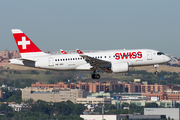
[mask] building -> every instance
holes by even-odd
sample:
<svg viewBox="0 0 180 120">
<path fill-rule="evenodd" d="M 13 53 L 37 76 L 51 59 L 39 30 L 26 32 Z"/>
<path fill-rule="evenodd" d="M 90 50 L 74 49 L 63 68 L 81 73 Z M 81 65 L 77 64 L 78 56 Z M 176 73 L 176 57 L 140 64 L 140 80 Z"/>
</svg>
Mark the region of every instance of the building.
<svg viewBox="0 0 180 120">
<path fill-rule="evenodd" d="M 99 92 L 101 93 L 92 93 L 91 95 L 92 97 L 101 98 L 111 98 L 111 94 L 109 93 Z"/>
<path fill-rule="evenodd" d="M 142 96 L 145 96 L 150 99 L 152 97 L 159 97 L 159 100 L 175 100 L 179 101 L 180 99 L 180 93 L 174 94 L 176 93 L 167 93 L 163 92 L 155 93 L 149 92 L 145 94 L 142 94 Z"/>
<path fill-rule="evenodd" d="M 120 92 L 126 92 L 130 93 L 141 92 L 141 87 L 142 83 L 131 83 L 125 82 L 121 83 L 113 82 L 99 82 L 95 81 L 91 82 L 85 82 L 77 81 L 77 83 L 73 83 L 67 84 L 64 82 L 60 82 L 56 84 L 43 84 L 40 82 L 36 82 L 36 84 L 32 84 L 31 87 L 39 87 L 43 88 L 47 87 L 60 88 L 67 88 L 76 89 L 80 89 L 94 93 L 98 93 L 103 91 L 105 93 L 109 91 L 116 91 L 118 90 Z"/>
<path fill-rule="evenodd" d="M 118 119 L 118 115 L 80 115 L 81 118 L 84 118 L 84 120 L 122 120 L 122 119 L 128 118 L 128 116 L 127 115 L 121 115 L 121 119 Z M 120 116 L 120 115 L 119 115 Z M 119 118 L 120 118 L 120 117 Z"/>
<path fill-rule="evenodd" d="M 162 92 L 167 90 L 167 85 L 160 85 L 156 83 L 153 85 L 141 85 L 141 91 L 142 93 L 153 92 Z"/>
<path fill-rule="evenodd" d="M 120 105 L 120 103 L 123 104 L 121 103 L 135 104 L 138 106 L 144 106 L 148 103 L 153 103 L 157 102 L 155 103 L 159 105 L 157 106 L 161 106 L 166 108 L 170 108 L 175 107 L 176 102 L 177 103 L 180 103 L 180 101 L 166 100 L 155 101 L 147 100 L 137 100 L 133 99 L 135 100 L 123 100 L 119 101 L 115 100 L 112 100 L 111 103 L 112 104 L 116 105 L 118 101 L 118 105 Z"/>
<path fill-rule="evenodd" d="M 16 50 L 12 51 L 4 50 L 6 51 L 0 51 L 0 66 L 4 66 L 9 64 L 9 59 L 18 58 L 20 57 L 20 53 Z"/>
<path fill-rule="evenodd" d="M 76 104 L 77 98 L 84 98 L 88 96 L 90 92 L 78 89 L 60 88 L 54 89 L 56 88 L 34 88 L 28 87 L 23 89 L 22 90 L 22 99 L 24 100 L 33 99 L 34 101 L 41 100 L 48 102 L 58 102 L 70 100 L 71 101 Z"/>
<path fill-rule="evenodd" d="M 91 82 L 85 82 L 77 81 L 76 83 L 72 83 L 68 84 L 64 82 L 60 82 L 56 84 L 43 84 L 40 82 L 36 82 L 36 84 L 32 84 L 31 87 L 39 87 L 43 88 L 47 87 L 60 88 L 64 88 L 79 89 L 87 91 L 94 93 L 98 93 L 103 91 L 105 93 L 109 91 L 116 92 L 136 93 L 156 92 L 162 92 L 167 90 L 167 85 L 161 85 L 157 84 L 153 85 L 146 85 L 142 83 L 134 83 L 124 82 L 120 83 L 116 82 L 99 82 L 95 81 Z"/>
<path fill-rule="evenodd" d="M 125 85 L 121 83 L 113 82 L 106 82 L 106 86 L 110 87 L 109 88 L 109 91 L 116 91 L 117 90 L 122 92 L 125 91 Z"/>
<path fill-rule="evenodd" d="M 4 99 L 3 98 L 3 93 L 1 89 L 0 90 L 0 98 Z"/>
<path fill-rule="evenodd" d="M 144 108 L 144 115 L 166 115 L 167 120 L 170 116 L 171 119 L 178 120 L 180 119 L 180 109 L 178 108 Z"/>
<path fill-rule="evenodd" d="M 30 107 L 28 104 L 9 104 L 8 106 L 12 107 L 13 109 L 13 111 L 18 112 L 22 110 L 24 111 L 28 111 Z"/>
<path fill-rule="evenodd" d="M 77 98 L 77 103 L 85 104 L 89 103 L 87 104 L 96 104 L 100 103 L 107 104 L 111 104 L 111 98 L 100 98 L 92 97 L 88 97 L 86 98 Z"/>
<path fill-rule="evenodd" d="M 87 91 L 94 93 L 100 92 L 101 91 L 106 92 L 106 85 L 105 83 L 97 82 L 83 82 L 79 81 L 76 83 L 67 84 L 64 82 L 60 82 L 56 84 L 41 84 L 41 82 L 36 82 L 36 84 L 32 84 L 31 87 L 37 87 L 44 88 L 48 87 L 59 88 L 66 88 L 75 89 L 79 89 Z"/>
<path fill-rule="evenodd" d="M 126 118 L 126 119 L 131 120 L 166 120 L 166 116 L 164 115 L 132 115 L 122 114 L 120 115 L 80 115 L 81 118 L 84 118 L 84 120 L 122 120 Z"/>
</svg>

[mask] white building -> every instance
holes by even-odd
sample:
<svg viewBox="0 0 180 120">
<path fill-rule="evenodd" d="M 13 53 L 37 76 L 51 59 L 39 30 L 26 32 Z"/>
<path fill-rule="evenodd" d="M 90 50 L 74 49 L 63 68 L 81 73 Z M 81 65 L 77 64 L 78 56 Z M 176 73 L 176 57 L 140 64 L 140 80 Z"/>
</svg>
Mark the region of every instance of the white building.
<svg viewBox="0 0 180 120">
<path fill-rule="evenodd" d="M 144 115 L 166 115 L 167 120 L 170 116 L 171 119 L 178 120 L 180 119 L 180 109 L 178 108 L 144 108 Z"/>
<path fill-rule="evenodd" d="M 27 110 L 25 111 L 29 110 L 30 106 L 26 104 L 9 104 L 8 106 L 12 107 L 13 109 L 13 111 L 18 112 L 22 110 Z"/>
<path fill-rule="evenodd" d="M 122 120 L 126 118 L 129 120 L 166 120 L 166 119 L 165 115 L 131 115 L 125 114 L 121 114 L 119 115 L 80 115 L 81 118 L 84 118 L 84 120 Z"/>
<path fill-rule="evenodd" d="M 80 115 L 81 118 L 84 118 L 84 120 L 117 120 L 117 115 Z"/>
</svg>

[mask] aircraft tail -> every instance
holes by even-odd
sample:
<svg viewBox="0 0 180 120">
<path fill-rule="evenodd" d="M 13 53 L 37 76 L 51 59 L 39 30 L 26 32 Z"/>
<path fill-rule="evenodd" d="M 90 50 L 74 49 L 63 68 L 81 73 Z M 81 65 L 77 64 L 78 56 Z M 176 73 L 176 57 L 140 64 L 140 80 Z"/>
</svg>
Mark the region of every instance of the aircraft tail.
<svg viewBox="0 0 180 120">
<path fill-rule="evenodd" d="M 47 54 L 41 51 L 28 37 L 19 29 L 14 29 L 10 30 L 12 31 L 14 37 L 18 48 L 22 58 L 25 58 L 34 56 L 47 55 Z"/>
<path fill-rule="evenodd" d="M 83 54 L 83 52 L 81 50 L 77 49 L 76 50 L 78 54 Z"/>
<path fill-rule="evenodd" d="M 60 50 L 62 54 L 66 54 L 68 53 L 63 50 L 61 48 Z"/>
</svg>

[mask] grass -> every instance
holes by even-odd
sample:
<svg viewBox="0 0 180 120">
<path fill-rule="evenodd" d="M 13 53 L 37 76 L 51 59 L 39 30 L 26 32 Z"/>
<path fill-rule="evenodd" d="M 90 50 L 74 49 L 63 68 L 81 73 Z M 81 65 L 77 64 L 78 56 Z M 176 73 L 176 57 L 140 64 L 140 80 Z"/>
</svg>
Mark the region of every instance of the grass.
<svg viewBox="0 0 180 120">
<path fill-rule="evenodd" d="M 5 80 L 11 81 L 12 80 L 19 80 L 28 79 L 33 80 L 40 81 L 43 83 L 48 83 L 49 80 L 56 81 L 54 82 L 66 81 L 69 79 L 78 80 L 80 80 L 76 78 L 79 77 L 81 81 L 81 76 L 84 76 L 84 81 L 98 81 L 102 82 L 107 81 L 133 81 L 134 79 L 138 79 L 142 77 L 142 75 L 134 74 L 131 76 L 125 76 L 124 73 L 117 74 L 103 73 L 105 72 L 100 73 L 101 75 L 101 79 L 97 80 L 93 80 L 91 77 L 91 73 L 93 72 L 74 71 L 64 71 L 66 72 L 60 71 L 49 71 L 49 74 L 46 74 L 46 70 L 39 69 L 27 67 L 12 65 L 7 66 L 2 68 L 0 68 L 0 82 L 2 82 Z M 157 71 L 161 71 L 161 70 L 169 72 L 176 72 L 180 73 L 180 67 L 174 67 L 162 65 L 161 64 Z M 134 67 L 135 70 L 146 70 L 149 72 L 154 72 L 155 68 L 154 70 L 153 66 L 144 66 L 142 67 Z M 31 74 L 32 70 L 38 71 L 39 74 Z M 20 71 L 20 74 L 14 74 L 14 71 Z M 1 72 L 2 71 L 4 72 Z"/>
</svg>

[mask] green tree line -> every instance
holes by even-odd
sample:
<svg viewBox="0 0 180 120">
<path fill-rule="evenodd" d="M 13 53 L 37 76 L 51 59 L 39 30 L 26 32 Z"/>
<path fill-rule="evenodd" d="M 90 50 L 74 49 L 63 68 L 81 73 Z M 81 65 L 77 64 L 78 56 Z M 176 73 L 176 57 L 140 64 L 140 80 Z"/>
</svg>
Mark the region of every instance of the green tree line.
<svg viewBox="0 0 180 120">
<path fill-rule="evenodd" d="M 51 119 L 68 120 L 83 120 L 80 118 L 80 114 L 83 114 L 83 111 L 86 109 L 83 104 L 75 104 L 69 100 L 65 102 L 64 101 L 62 102 L 53 103 L 47 102 L 40 100 L 39 100 L 34 104 L 31 103 L 34 101 L 29 100 L 31 101 L 27 101 L 30 103 L 31 107 L 29 110 L 30 111 L 22 111 L 15 113 L 17 112 L 12 112 L 12 108 L 8 106 L 3 104 L 0 106 L 0 110 L 6 110 L 6 114 L 4 116 L 0 116 L 0 119 L 3 118 L 17 120 L 29 120 L 33 119 L 34 120 Z"/>
</svg>

